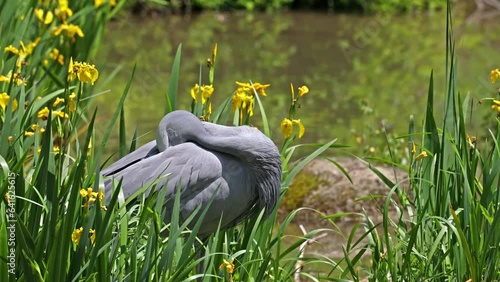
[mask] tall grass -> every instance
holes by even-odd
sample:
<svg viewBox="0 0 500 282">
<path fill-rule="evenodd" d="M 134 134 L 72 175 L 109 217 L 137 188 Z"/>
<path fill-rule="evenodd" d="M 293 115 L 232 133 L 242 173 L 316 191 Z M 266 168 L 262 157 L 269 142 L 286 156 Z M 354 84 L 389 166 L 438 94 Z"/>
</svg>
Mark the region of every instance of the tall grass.
<svg viewBox="0 0 500 282">
<path fill-rule="evenodd" d="M 15 1 L 3 1 L 0 11 L 1 25 L 0 47 L 5 51 L 0 68 L 1 81 L 0 162 L 0 194 L 3 198 L 0 207 L 0 281 L 191 281 L 198 279 L 205 281 L 289 281 L 294 273 L 300 244 L 322 230 L 315 230 L 303 236 L 290 246 L 282 244 L 286 228 L 296 212 L 290 214 L 284 222 L 276 226 L 277 210 L 265 220 L 262 214 L 239 227 L 219 231 L 202 241 L 196 235 L 201 220 L 187 228 L 195 215 L 180 223 L 175 211 L 170 226 L 164 225 L 164 190 L 146 198 L 141 195 L 148 187 L 137 192 L 138 200 L 119 198 L 116 192 L 106 204 L 99 191 L 104 186 L 99 171 L 107 156 L 102 155 L 104 146 L 116 126 L 120 131 L 120 156 L 135 148 L 135 139 L 127 146 L 123 108 L 135 70 L 131 70 L 131 76 L 102 140 L 97 141 L 95 136 L 96 112 L 88 109 L 88 98 L 94 94 L 92 85 L 98 76 L 92 59 L 101 42 L 101 36 L 108 20 L 118 12 L 123 0 L 113 7 L 110 0 L 99 6 L 86 2 L 46 1 L 32 0 L 19 3 Z M 233 113 L 230 95 L 223 104 L 211 114 L 207 106 L 196 102 L 193 111 L 219 123 L 249 124 L 251 116 L 247 109 L 237 108 Z M 282 187 L 284 192 L 298 171 L 309 161 L 334 145 L 334 141 L 319 146 L 315 154 L 292 164 L 294 134 L 288 137 L 288 141 L 283 148 L 284 170 Z M 173 66 L 165 103 L 165 112 L 175 111 L 181 52 L 179 47 Z M 265 118 L 265 108 L 254 89 L 249 95 L 255 98 L 255 108 L 264 118 L 264 132 L 269 133 L 270 126 Z M 214 84 L 215 51 L 209 76 L 210 83 Z M 335 265 L 331 260 L 311 259 L 327 265 Z M 321 274 L 312 280 L 328 279 L 329 274 Z M 175 198 L 174 210 L 179 210 L 179 194 Z M 205 210 L 197 210 L 202 220 Z"/>
<path fill-rule="evenodd" d="M 141 196 L 148 186 L 137 193 L 137 199 L 121 199 L 116 191 L 106 206 L 99 191 L 103 186 L 99 171 L 108 158 L 101 153 L 115 127 L 120 129 L 120 156 L 135 148 L 135 135 L 127 145 L 123 108 L 136 69 L 129 70 L 131 76 L 102 140 L 95 141 L 96 111 L 90 113 L 85 99 L 92 96 L 92 84 L 97 77 L 93 67 L 80 62 L 90 62 L 97 51 L 106 22 L 117 13 L 123 1 L 112 7 L 110 0 L 98 7 L 85 2 L 72 3 L 67 8 L 64 1 L 33 1 L 5 1 L 0 4 L 0 46 L 2 50 L 11 45 L 2 57 L 0 91 L 0 195 L 4 196 L 0 208 L 0 281 L 253 281 L 290 281 L 294 279 L 297 260 L 329 270 L 313 274 L 301 273 L 302 277 L 315 281 L 339 281 L 369 276 L 372 281 L 387 279 L 413 281 L 422 279 L 491 281 L 500 279 L 499 232 L 499 187 L 500 157 L 498 128 L 492 131 L 489 143 L 473 145 L 465 130 L 469 97 L 462 100 L 456 89 L 456 64 L 451 28 L 451 13 L 448 13 L 447 107 L 442 127 L 438 128 L 434 115 L 434 89 L 431 75 L 423 133 L 409 132 L 410 144 L 418 137 L 422 137 L 419 155 L 410 148 L 412 163 L 409 168 L 410 186 L 407 190 L 399 182 L 395 183 L 370 166 L 391 189 L 383 208 L 384 220 L 379 226 L 367 215 L 365 223 L 356 225 L 349 235 L 344 251 L 345 269 L 329 257 L 301 257 L 299 248 L 307 240 L 328 229 L 313 230 L 289 244 L 284 244 L 287 228 L 300 209 L 293 211 L 279 223 L 276 208 L 267 219 L 261 214 L 234 228 L 218 231 L 207 238 L 196 237 L 205 210 L 201 209 L 181 223 L 175 211 L 179 210 L 180 194 L 175 195 L 172 221 L 168 226 L 164 224 L 164 190 L 147 197 Z M 209 61 L 208 85 L 202 85 L 203 71 L 193 93 L 208 95 L 207 100 L 193 99 L 191 111 L 215 123 L 251 124 L 252 112 L 259 111 L 263 119 L 263 132 L 269 135 L 271 124 L 267 123 L 265 101 L 259 93 L 267 87 L 257 82 L 244 84 L 212 111 L 209 92 L 215 83 L 216 50 Z M 300 87 L 292 96 L 289 114 L 280 125 L 286 140 L 281 147 L 283 164 L 282 197 L 298 172 L 310 161 L 336 145 L 334 140 L 324 144 L 309 144 L 317 150 L 305 158 L 294 161 L 293 154 L 304 144 L 294 145 L 304 132 L 296 109 L 298 100 L 308 98 L 306 88 Z M 182 48 L 178 47 L 165 97 L 165 112 L 175 111 Z M 62 36 L 53 33 L 64 24 L 78 25 L 85 36 L 63 32 Z M 373 264 L 364 273 L 356 273 L 357 266 L 369 249 Z M 246 103 L 234 103 L 237 91 L 245 92 Z M 398 212 L 398 219 L 389 218 L 390 207 Z M 362 239 L 353 239 L 359 229 L 364 229 Z M 55 15 L 50 23 L 47 17 L 48 10 Z M 70 57 L 76 63 L 70 68 Z"/>
<path fill-rule="evenodd" d="M 463 96 L 457 89 L 457 59 L 454 54 L 455 49 L 452 30 L 451 9 L 448 2 L 446 63 L 447 71 L 446 106 L 444 110 L 445 115 L 440 127 L 435 119 L 435 112 L 443 110 L 434 108 L 435 91 L 433 73 L 430 77 L 426 114 L 423 124 L 423 133 L 415 132 L 412 119 L 410 125 L 408 152 L 413 160 L 409 167 L 409 185 L 391 181 L 374 167 L 370 167 L 390 189 L 382 210 L 383 222 L 377 225 L 369 216 L 365 215 L 365 223 L 354 228 L 363 227 L 362 238 L 356 241 L 351 236 L 345 250 L 345 259 L 349 265 L 355 265 L 361 256 L 368 252 L 371 256 L 371 267 L 364 273 L 357 273 L 351 266 L 346 270 L 342 277 L 352 276 L 355 281 L 368 275 L 370 281 L 383 281 L 387 280 L 400 281 L 500 281 L 500 230 L 497 226 L 500 222 L 500 150 L 498 146 L 500 141 L 499 120 L 495 120 L 497 127 L 490 130 L 486 140 L 476 140 L 468 135 L 466 129 L 467 119 L 471 118 L 470 107 L 471 100 L 469 95 Z M 421 135 L 419 155 L 414 147 L 415 141 Z M 398 213 L 396 218 L 390 216 L 391 209 Z"/>
</svg>

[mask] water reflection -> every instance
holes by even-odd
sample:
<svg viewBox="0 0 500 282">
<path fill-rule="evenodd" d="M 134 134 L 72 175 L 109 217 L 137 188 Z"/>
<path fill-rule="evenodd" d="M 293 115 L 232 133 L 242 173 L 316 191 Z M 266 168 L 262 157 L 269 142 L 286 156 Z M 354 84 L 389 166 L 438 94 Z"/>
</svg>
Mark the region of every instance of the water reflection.
<svg viewBox="0 0 500 282">
<path fill-rule="evenodd" d="M 151 132 L 138 143 L 144 143 L 153 138 L 156 127 L 164 112 L 164 98 L 168 85 L 169 74 L 177 45 L 183 43 L 180 81 L 178 97 L 179 108 L 188 109 L 190 102 L 189 89 L 199 81 L 200 64 L 203 71 L 202 82 L 208 83 L 205 61 L 209 56 L 214 43 L 218 42 L 219 52 L 215 77 L 214 104 L 221 102 L 236 89 L 235 81 L 256 81 L 271 84 L 264 99 L 270 123 L 274 128 L 273 139 L 280 144 L 279 125 L 289 106 L 289 83 L 293 82 L 295 86 L 308 85 L 311 91 L 303 100 L 298 116 L 307 128 L 302 142 L 325 142 L 337 137 L 340 143 L 356 145 L 352 152 L 360 153 L 369 146 L 377 150 L 383 143 L 379 137 L 380 124 L 384 121 L 390 130 L 400 135 L 406 134 L 409 115 L 414 114 L 417 126 L 422 122 L 430 70 L 435 71 L 438 105 L 443 103 L 445 47 L 445 11 L 428 14 L 366 17 L 357 15 L 308 13 L 256 14 L 238 13 L 229 14 L 207 13 L 185 17 L 171 15 L 164 18 L 131 18 L 112 23 L 107 33 L 97 64 L 101 72 L 100 90 L 111 89 L 110 93 L 98 97 L 97 102 L 102 120 L 110 117 L 130 75 L 133 65 L 137 63 L 137 70 L 125 108 L 129 138 L 137 126 L 140 135 Z M 493 90 L 488 81 L 489 70 L 498 66 L 500 43 L 496 21 L 465 23 L 467 12 L 463 9 L 456 9 L 454 20 L 459 61 L 459 89 L 478 98 L 490 96 Z M 110 84 L 102 83 L 118 65 L 124 66 Z M 477 113 L 484 116 L 489 109 L 485 107 Z"/>
</svg>

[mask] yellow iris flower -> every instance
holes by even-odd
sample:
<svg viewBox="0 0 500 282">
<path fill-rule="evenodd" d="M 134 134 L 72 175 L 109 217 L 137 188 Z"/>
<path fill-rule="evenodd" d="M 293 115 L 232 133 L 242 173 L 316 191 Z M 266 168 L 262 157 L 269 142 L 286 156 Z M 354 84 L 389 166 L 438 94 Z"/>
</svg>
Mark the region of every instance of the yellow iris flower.
<svg viewBox="0 0 500 282">
<path fill-rule="evenodd" d="M 263 96 L 266 96 L 265 89 L 271 85 L 269 84 L 262 84 L 257 82 L 252 84 L 248 83 L 244 83 L 236 81 L 236 84 L 239 86 L 235 92 L 232 98 L 232 112 L 239 108 L 240 114 L 240 122 L 243 117 L 243 112 L 246 112 L 249 116 L 253 116 L 254 98 L 255 92 Z"/>
<path fill-rule="evenodd" d="M 74 38 L 76 34 L 77 35 L 80 37 L 84 37 L 83 31 L 81 29 L 78 25 L 70 24 L 63 23 L 62 25 L 57 28 L 54 28 L 52 32 L 52 33 L 54 36 L 58 36 L 62 34 L 63 32 L 67 37 L 71 38 Z"/>
<path fill-rule="evenodd" d="M 0 108 L 3 110 L 5 110 L 7 107 L 10 100 L 10 96 L 5 92 L 4 93 L 0 93 Z M 14 99 L 12 103 L 12 110 L 14 111 L 18 108 L 18 104 L 17 99 Z"/>
<path fill-rule="evenodd" d="M 200 88 L 201 90 L 201 102 L 203 106 L 206 102 L 212 95 L 214 91 L 214 87 L 211 85 L 202 85 L 201 88 L 198 84 L 194 84 L 196 85 L 191 89 L 190 94 L 191 92 L 191 96 L 195 102 L 197 102 L 200 95 Z"/>
<path fill-rule="evenodd" d="M 215 64 L 217 53 L 217 49 L 218 47 L 216 42 L 212 51 L 212 64 Z"/>
<path fill-rule="evenodd" d="M 61 118 L 69 118 L 69 115 L 68 114 L 63 112 L 64 111 L 53 111 L 53 114 L 59 116 Z"/>
<path fill-rule="evenodd" d="M 416 156 L 415 160 L 417 161 L 428 157 L 428 155 L 426 151 L 423 151 L 423 152 Z"/>
<path fill-rule="evenodd" d="M 5 46 L 4 51 L 5 53 L 10 52 L 16 55 L 20 54 L 19 53 L 19 50 L 15 47 L 12 45 L 10 45 L 6 47 Z"/>
<path fill-rule="evenodd" d="M 62 20 L 64 22 L 66 22 L 66 19 L 72 16 L 73 15 L 73 11 L 69 8 L 68 4 L 68 0 L 59 0 L 59 8 L 55 10 L 55 12 L 56 16 Z"/>
<path fill-rule="evenodd" d="M 106 1 L 107 0 L 94 0 L 94 7 L 97 8 L 103 5 Z M 116 0 L 110 0 L 109 3 L 110 6 L 112 7 L 116 6 Z"/>
<path fill-rule="evenodd" d="M 95 243 L 96 233 L 94 229 L 90 229 L 89 233 L 91 234 L 91 235 L 90 239 L 93 246 Z"/>
<path fill-rule="evenodd" d="M 53 107 L 55 107 L 61 103 L 64 103 L 65 102 L 64 98 L 61 98 L 57 97 L 55 102 L 53 103 Z"/>
<path fill-rule="evenodd" d="M 500 100 L 495 100 L 497 99 L 493 100 L 493 105 L 491 106 L 493 110 L 495 110 L 499 112 L 500 112 Z"/>
<path fill-rule="evenodd" d="M 219 266 L 219 270 L 222 270 L 224 267 L 226 270 L 229 274 L 233 274 L 234 272 L 235 265 L 234 264 L 234 258 L 233 258 L 228 262 L 227 260 L 223 259 L 223 263 Z"/>
<path fill-rule="evenodd" d="M 76 94 L 73 92 L 69 97 L 69 109 L 71 112 L 75 112 L 76 110 L 76 104 L 74 100 L 76 98 Z"/>
<path fill-rule="evenodd" d="M 281 124 L 280 128 L 284 138 L 288 138 L 292 135 L 294 127 L 294 125 L 298 125 L 298 137 L 300 138 L 304 135 L 305 131 L 305 126 L 301 123 L 300 119 L 293 119 L 291 120 L 287 118 L 284 118 Z"/>
<path fill-rule="evenodd" d="M 495 69 L 491 71 L 490 76 L 491 80 L 493 84 L 497 82 L 496 81 L 500 78 L 500 71 L 499 69 Z"/>
<path fill-rule="evenodd" d="M 246 91 L 239 89 L 235 92 L 235 93 L 232 98 L 232 112 L 234 112 L 237 107 L 240 111 L 240 117 L 244 111 L 246 111 L 248 115 L 253 116 L 253 111 L 254 97 Z"/>
<path fill-rule="evenodd" d="M 293 125 L 291 120 L 287 118 L 285 118 L 281 123 L 281 124 L 280 128 L 283 135 L 286 138 L 290 137 L 293 131 Z"/>
<path fill-rule="evenodd" d="M 304 85 L 305 86 L 302 86 L 298 88 L 299 92 L 299 97 L 301 97 L 309 92 L 309 91 L 308 87 Z"/>
<path fill-rule="evenodd" d="M 25 84 L 23 85 L 27 85 L 27 82 L 17 73 L 12 74 L 12 73 L 10 70 L 9 72 L 6 76 L 2 75 L 0 75 L 0 82 L 5 82 L 10 83 L 11 81 L 12 80 L 15 84 L 20 85 Z"/>
<path fill-rule="evenodd" d="M 72 242 L 76 245 L 79 244 L 83 231 L 83 227 L 81 227 L 76 229 L 72 232 L 71 237 Z M 95 243 L 96 236 L 96 232 L 94 229 L 90 229 L 89 232 L 90 236 L 90 240 L 93 246 Z"/>
<path fill-rule="evenodd" d="M 252 94 L 254 93 L 253 89 L 258 93 L 262 96 L 267 96 L 264 90 L 270 86 L 270 84 L 262 84 L 257 82 L 253 83 L 253 87 L 252 89 L 252 85 L 249 83 L 243 83 L 236 81 L 236 83 L 242 91 L 244 91 Z"/>
<path fill-rule="evenodd" d="M 47 11 L 47 13 L 42 9 L 35 9 L 34 12 L 35 15 L 39 21 L 46 25 L 50 24 L 53 20 L 54 16 L 52 12 L 53 11 Z"/>
<path fill-rule="evenodd" d="M 85 83 L 89 83 L 93 85 L 97 79 L 99 75 L 99 73 L 95 66 L 84 62 L 73 62 L 72 58 L 70 58 L 70 62 L 68 70 L 68 78 L 70 81 L 75 79 L 77 77 L 81 82 Z"/>
<path fill-rule="evenodd" d="M 84 204 L 84 208 L 87 209 L 88 209 L 89 205 L 93 203 L 97 198 L 102 204 L 105 195 L 101 189 L 100 188 L 98 192 L 93 192 L 93 190 L 90 186 L 89 188 L 80 190 L 80 194 L 82 198 L 88 198 L 86 203 Z"/>
<path fill-rule="evenodd" d="M 64 65 L 64 55 L 60 54 L 60 52 L 57 48 L 53 48 L 49 55 L 53 60 L 58 62 L 59 64 Z"/>
<path fill-rule="evenodd" d="M 18 55 L 18 60 L 17 58 L 16 65 L 19 73 L 21 71 L 21 67 L 23 62 L 25 62 L 26 58 L 31 54 L 36 46 L 37 46 L 41 39 L 41 37 L 39 37 L 32 42 L 31 42 L 26 45 L 25 45 L 23 41 L 20 41 L 20 47 L 19 49 L 15 47 L 12 45 L 10 45 L 4 48 L 4 52 L 10 52 L 16 55 Z"/>
<path fill-rule="evenodd" d="M 94 0 L 94 7 L 97 8 L 104 4 L 105 1 L 103 0 Z"/>
<path fill-rule="evenodd" d="M 41 119 L 45 119 L 44 120 L 48 119 L 49 111 L 48 107 L 44 107 L 43 109 L 38 112 L 37 117 Z"/>
<path fill-rule="evenodd" d="M 97 197 L 98 193 L 97 192 L 93 192 L 93 189 L 90 187 L 86 189 L 81 189 L 80 192 L 80 194 L 82 198 L 89 197 Z"/>
<path fill-rule="evenodd" d="M 71 239 L 74 244 L 78 244 L 80 240 L 82 232 L 83 232 L 83 227 L 81 227 L 76 229 L 72 232 L 71 237 Z"/>
</svg>

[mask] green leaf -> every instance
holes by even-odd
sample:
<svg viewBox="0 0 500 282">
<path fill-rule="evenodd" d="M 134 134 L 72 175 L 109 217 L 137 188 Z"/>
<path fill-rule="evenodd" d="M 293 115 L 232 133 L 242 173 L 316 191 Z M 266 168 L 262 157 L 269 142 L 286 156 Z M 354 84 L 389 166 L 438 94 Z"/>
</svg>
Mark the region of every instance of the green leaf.
<svg viewBox="0 0 500 282">
<path fill-rule="evenodd" d="M 165 114 L 174 111 L 176 108 L 176 99 L 178 88 L 179 75 L 180 69 L 180 65 L 182 50 L 182 43 L 178 46 L 172 67 L 170 75 L 168 90 L 166 97 L 166 101 Z"/>
</svg>

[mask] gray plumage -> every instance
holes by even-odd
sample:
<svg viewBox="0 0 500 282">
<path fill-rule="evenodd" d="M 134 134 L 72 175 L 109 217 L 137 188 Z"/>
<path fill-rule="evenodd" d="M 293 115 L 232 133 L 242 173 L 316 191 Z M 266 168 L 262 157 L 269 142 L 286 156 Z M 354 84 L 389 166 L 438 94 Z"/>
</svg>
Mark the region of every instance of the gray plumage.
<svg viewBox="0 0 500 282">
<path fill-rule="evenodd" d="M 180 220 L 186 219 L 200 204 L 204 209 L 214 195 L 214 199 L 204 218 L 198 234 L 207 235 L 217 230 L 220 220 L 222 229 L 236 225 L 243 220 L 258 213 L 264 208 L 268 216 L 276 205 L 280 193 L 281 173 L 281 156 L 273 142 L 257 129 L 247 126 L 232 127 L 203 122 L 191 113 L 184 111 L 175 111 L 166 115 L 160 123 L 155 141 L 150 142 L 119 160 L 102 171 L 103 176 L 107 176 L 104 183 L 106 199 L 109 200 L 112 194 L 112 178 L 117 182 L 122 179 L 122 191 L 126 199 L 142 187 L 156 181 L 156 189 L 166 189 L 166 211 L 165 222 L 169 223 L 177 186 L 181 189 L 180 212 Z"/>
</svg>

